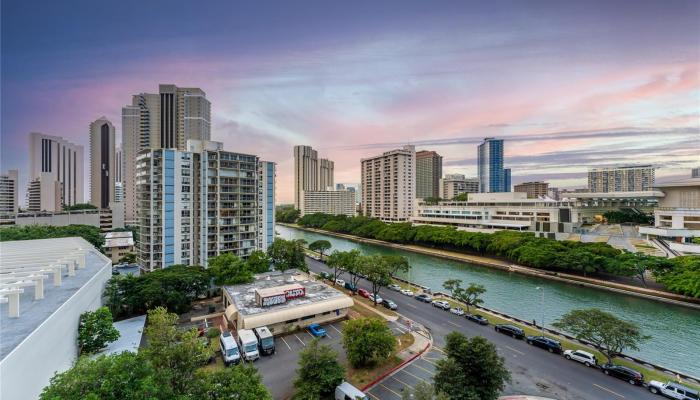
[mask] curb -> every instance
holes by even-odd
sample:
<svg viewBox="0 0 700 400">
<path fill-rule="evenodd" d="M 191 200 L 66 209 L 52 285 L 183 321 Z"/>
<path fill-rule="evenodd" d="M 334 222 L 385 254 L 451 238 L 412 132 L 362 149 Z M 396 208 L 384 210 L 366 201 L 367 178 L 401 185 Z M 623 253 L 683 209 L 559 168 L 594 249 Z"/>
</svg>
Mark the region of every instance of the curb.
<svg viewBox="0 0 700 400">
<path fill-rule="evenodd" d="M 429 341 L 423 350 L 415 354 L 411 357 L 405 360 L 401 363 L 389 370 L 383 373 L 383 374 L 376 378 L 371 382 L 359 389 L 363 392 L 370 390 L 374 386 L 383 380 L 387 377 L 422 355 L 432 345 Z"/>
</svg>

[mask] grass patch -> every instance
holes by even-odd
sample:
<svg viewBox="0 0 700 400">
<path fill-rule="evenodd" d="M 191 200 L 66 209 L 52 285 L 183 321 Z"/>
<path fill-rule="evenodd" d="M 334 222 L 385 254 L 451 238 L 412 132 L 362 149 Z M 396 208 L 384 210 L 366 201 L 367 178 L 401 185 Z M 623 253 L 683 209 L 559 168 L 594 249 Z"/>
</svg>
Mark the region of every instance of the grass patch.
<svg viewBox="0 0 700 400">
<path fill-rule="evenodd" d="M 370 368 L 360 368 L 356 369 L 349 365 L 346 365 L 346 377 L 349 382 L 356 387 L 361 388 L 391 369 L 400 364 L 403 360 L 399 358 L 395 353 L 385 360 Z"/>
</svg>

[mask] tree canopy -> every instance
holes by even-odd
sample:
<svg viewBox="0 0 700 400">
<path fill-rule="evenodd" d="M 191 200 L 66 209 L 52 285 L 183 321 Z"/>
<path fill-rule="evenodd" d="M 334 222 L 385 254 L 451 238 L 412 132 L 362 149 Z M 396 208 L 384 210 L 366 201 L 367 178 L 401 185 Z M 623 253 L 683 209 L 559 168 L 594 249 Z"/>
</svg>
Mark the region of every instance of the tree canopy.
<svg viewBox="0 0 700 400">
<path fill-rule="evenodd" d="M 310 250 L 318 252 L 320 255 L 321 260 L 323 260 L 323 257 L 326 251 L 328 251 L 331 247 L 331 243 L 327 240 L 317 240 L 307 245 Z"/>
<path fill-rule="evenodd" d="M 24 226 L 12 226 L 0 228 L 0 241 L 28 240 L 71 237 L 81 237 L 100 250 L 106 241 L 97 226 L 82 225 L 52 226 L 46 225 L 26 225 Z"/>
<path fill-rule="evenodd" d="M 202 400 L 236 399 L 237 400 L 271 400 L 272 396 L 262 382 L 262 380 L 256 368 L 249 364 L 242 364 L 213 371 L 205 370 L 200 370 L 196 372 L 194 382 L 191 386 L 188 398 Z"/>
<path fill-rule="evenodd" d="M 343 331 L 343 345 L 346 351 L 348 360 L 353 367 L 362 367 L 374 365 L 378 362 L 387 358 L 392 354 L 396 346 L 396 340 L 387 324 L 382 320 L 374 318 L 358 318 L 347 322 L 344 326 Z"/>
<path fill-rule="evenodd" d="M 340 384 L 344 379 L 345 371 L 338 361 L 338 354 L 330 346 L 326 345 L 320 344 L 318 339 L 313 339 L 300 353 L 296 378 L 294 385 L 297 391 L 295 399 L 313 400 L 321 398 L 325 398 L 332 394 L 336 386 Z"/>
<path fill-rule="evenodd" d="M 65 203 L 62 207 L 63 211 L 69 211 L 88 210 L 97 209 L 99 208 L 89 203 L 76 203 L 78 204 L 70 205 L 65 205 Z"/>
<path fill-rule="evenodd" d="M 275 213 L 275 217 L 276 221 L 284 223 L 295 223 L 300 215 L 300 210 L 294 209 L 292 205 L 284 207 L 285 206 L 278 206 Z"/>
<path fill-rule="evenodd" d="M 229 285 L 245 283 L 253 281 L 253 273 L 247 263 L 232 253 L 224 253 L 208 259 L 208 272 L 213 278 L 215 285 Z"/>
<path fill-rule="evenodd" d="M 106 307 L 101 307 L 94 311 L 88 311 L 81 314 L 78 329 L 78 345 L 80 354 L 91 354 L 96 352 L 103 348 L 109 343 L 113 342 L 119 338 L 120 334 L 118 330 L 113 326 L 113 321 L 111 311 Z"/>
<path fill-rule="evenodd" d="M 306 263 L 304 246 L 306 242 L 302 239 L 292 240 L 286 240 L 277 237 L 268 249 L 268 255 L 276 270 L 283 272 L 290 269 L 298 269 L 304 271 L 308 271 L 308 267 Z"/>
</svg>

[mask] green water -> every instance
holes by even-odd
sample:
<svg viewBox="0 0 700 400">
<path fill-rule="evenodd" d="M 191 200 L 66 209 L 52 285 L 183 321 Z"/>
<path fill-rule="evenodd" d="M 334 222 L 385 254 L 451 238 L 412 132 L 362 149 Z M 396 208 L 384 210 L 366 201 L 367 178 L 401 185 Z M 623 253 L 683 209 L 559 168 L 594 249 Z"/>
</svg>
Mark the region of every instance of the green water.
<svg viewBox="0 0 700 400">
<path fill-rule="evenodd" d="M 464 283 L 474 282 L 484 285 L 487 291 L 483 297 L 485 301 L 484 306 L 527 320 L 541 321 L 544 309 L 545 326 L 572 309 L 596 307 L 638 324 L 644 333 L 653 337 L 638 351 L 628 350 L 627 353 L 660 365 L 696 376 L 700 376 L 700 310 L 682 307 L 626 295 L 531 277 L 503 271 L 382 246 L 360 243 L 345 239 L 296 229 L 278 225 L 276 229 L 280 236 L 287 239 L 295 238 L 304 239 L 310 242 L 320 239 L 328 240 L 332 245 L 332 250 L 345 250 L 358 249 L 366 254 L 395 254 L 407 257 L 412 268 L 405 277 L 436 290 L 441 290 L 443 281 L 454 278 L 462 279 Z M 542 307 L 542 293 L 537 287 L 544 288 L 544 307 Z"/>
</svg>

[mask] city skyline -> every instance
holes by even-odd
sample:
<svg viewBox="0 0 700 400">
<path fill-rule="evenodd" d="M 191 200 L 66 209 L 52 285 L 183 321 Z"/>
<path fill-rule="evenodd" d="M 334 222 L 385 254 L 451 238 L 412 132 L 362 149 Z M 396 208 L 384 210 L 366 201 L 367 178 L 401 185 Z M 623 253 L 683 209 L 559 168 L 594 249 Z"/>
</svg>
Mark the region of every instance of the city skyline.
<svg viewBox="0 0 700 400">
<path fill-rule="evenodd" d="M 30 172 L 27 161 L 29 131 L 60 136 L 87 149 L 90 141 L 85 125 L 104 114 L 121 134 L 121 108 L 136 93 L 156 91 L 160 83 L 203 88 L 212 104 L 212 140 L 222 141 L 228 151 L 257 154 L 278 164 L 279 203 L 293 202 L 293 161 L 290 150 L 296 144 L 310 145 L 335 162 L 336 182 L 360 182 L 360 159 L 411 143 L 419 150 L 435 150 L 444 157 L 444 172 L 476 176 L 476 144 L 490 135 L 507 141 L 505 164 L 513 170 L 513 184 L 545 179 L 555 187 L 585 187 L 587 168 L 611 164 L 654 163 L 659 182 L 686 175 L 700 160 L 698 36 L 699 3 L 678 1 L 671 4 L 636 2 L 633 8 L 613 1 L 570 5 L 539 1 L 537 6 L 503 2 L 497 5 L 449 3 L 438 8 L 422 3 L 332 5 L 310 2 L 301 5 L 246 5 L 218 4 L 202 10 L 185 3 L 175 8 L 156 3 L 145 5 L 130 27 L 121 23 L 130 7 L 106 4 L 99 10 L 77 1 L 75 12 L 55 20 L 58 4 L 46 4 L 38 10 L 29 3 L 3 4 L 2 170 L 20 169 L 20 202 L 24 199 Z M 174 19 L 187 17 L 190 23 L 175 31 L 162 28 Z M 169 17 L 146 23 L 154 13 Z"/>
</svg>

